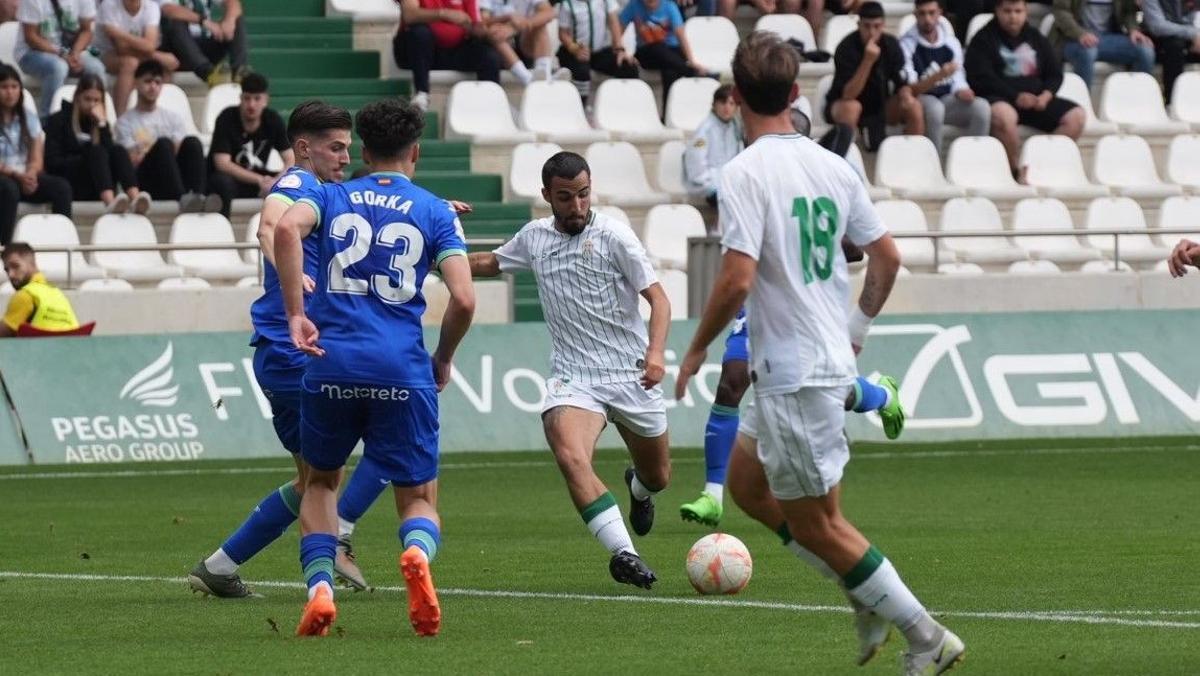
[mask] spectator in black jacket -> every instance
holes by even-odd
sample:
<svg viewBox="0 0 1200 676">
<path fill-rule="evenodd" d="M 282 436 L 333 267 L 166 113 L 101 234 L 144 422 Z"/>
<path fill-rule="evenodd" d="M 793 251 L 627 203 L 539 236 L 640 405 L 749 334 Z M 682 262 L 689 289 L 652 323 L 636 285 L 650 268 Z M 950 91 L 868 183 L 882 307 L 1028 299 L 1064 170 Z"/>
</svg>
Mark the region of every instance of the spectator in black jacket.
<svg viewBox="0 0 1200 676">
<path fill-rule="evenodd" d="M 1175 80 L 1183 71 L 1185 64 L 1200 62 L 1200 29 L 1191 21 L 1191 14 L 1194 10 L 1194 4 L 1185 0 L 1143 0 L 1140 4 L 1142 9 L 1145 29 L 1152 39 L 1157 49 L 1159 61 L 1163 69 L 1163 82 L 1166 101 L 1170 102 Z M 1184 5 L 1192 5 L 1186 11 Z"/>
<path fill-rule="evenodd" d="M 286 168 L 293 163 L 294 157 L 286 131 L 286 124 L 280 115 L 270 107 L 269 84 L 265 76 L 258 73 L 249 73 L 242 81 L 239 105 L 228 107 L 219 114 L 215 122 L 209 156 L 210 168 L 208 187 L 210 192 L 220 196 L 222 214 L 228 217 L 233 198 L 264 198 Z M 279 152 L 283 163 L 275 172 L 267 168 L 272 150 Z"/>
<path fill-rule="evenodd" d="M 971 42 L 966 52 L 965 65 L 969 83 L 978 96 L 986 98 L 992 105 L 991 121 L 992 135 L 999 139 L 1005 147 L 1014 177 L 1022 178 L 1019 166 L 1020 144 L 1018 124 L 1076 139 L 1081 135 L 1086 121 L 1085 111 L 1073 102 L 1056 96 L 1063 79 L 1063 71 L 1055 50 L 1041 33 L 1027 23 L 1027 10 L 1025 0 L 998 0 L 994 19 L 981 29 Z"/>
<path fill-rule="evenodd" d="M 46 127 L 45 165 L 48 172 L 70 181 L 75 200 L 102 200 L 109 212 L 120 213 L 130 210 L 144 215 L 151 207 L 150 194 L 140 191 L 128 150 L 114 142 L 112 130 L 106 112 L 104 83 L 98 76 L 86 72 L 79 80 L 71 103 L 64 103 L 61 110 L 49 117 Z"/>
</svg>

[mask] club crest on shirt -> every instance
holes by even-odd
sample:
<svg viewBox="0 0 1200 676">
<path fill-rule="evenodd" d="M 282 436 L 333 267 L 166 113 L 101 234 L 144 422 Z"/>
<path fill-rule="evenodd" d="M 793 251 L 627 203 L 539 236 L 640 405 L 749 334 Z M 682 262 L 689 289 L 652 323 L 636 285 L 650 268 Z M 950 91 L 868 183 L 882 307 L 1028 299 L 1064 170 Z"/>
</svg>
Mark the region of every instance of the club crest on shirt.
<svg viewBox="0 0 1200 676">
<path fill-rule="evenodd" d="M 585 260 L 590 260 L 591 257 L 594 250 L 594 244 L 592 239 L 588 239 L 583 242 L 582 247 L 582 255 Z"/>
</svg>

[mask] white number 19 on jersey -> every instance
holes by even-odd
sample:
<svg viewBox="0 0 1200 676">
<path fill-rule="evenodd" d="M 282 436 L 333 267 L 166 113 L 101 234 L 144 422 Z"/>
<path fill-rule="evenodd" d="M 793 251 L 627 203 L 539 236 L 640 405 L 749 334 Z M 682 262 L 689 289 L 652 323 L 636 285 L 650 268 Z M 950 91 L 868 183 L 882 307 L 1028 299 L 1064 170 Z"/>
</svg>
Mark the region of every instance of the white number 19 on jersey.
<svg viewBox="0 0 1200 676">
<path fill-rule="evenodd" d="M 328 272 L 328 292 L 333 293 L 343 293 L 355 295 L 367 295 L 370 290 L 384 302 L 391 304 L 405 304 L 416 295 L 416 266 L 421 260 L 424 250 L 423 234 L 412 224 L 398 222 L 386 224 L 375 234 L 370 223 L 357 213 L 346 213 L 335 218 L 330 227 L 330 235 L 335 239 L 343 241 L 353 233 L 353 242 L 330 261 Z M 387 274 L 374 274 L 368 280 L 347 276 L 346 269 L 366 258 L 372 245 L 402 250 L 391 257 L 389 268 L 397 273 L 396 282 Z"/>
</svg>

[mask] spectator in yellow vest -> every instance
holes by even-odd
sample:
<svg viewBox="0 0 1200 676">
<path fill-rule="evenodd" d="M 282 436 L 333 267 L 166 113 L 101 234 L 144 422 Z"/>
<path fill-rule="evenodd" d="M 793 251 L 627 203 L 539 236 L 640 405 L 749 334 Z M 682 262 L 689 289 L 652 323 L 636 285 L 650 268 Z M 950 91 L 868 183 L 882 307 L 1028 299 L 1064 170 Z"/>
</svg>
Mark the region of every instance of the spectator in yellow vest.
<svg viewBox="0 0 1200 676">
<path fill-rule="evenodd" d="M 68 331 L 80 327 L 70 303 L 61 290 L 50 284 L 37 267 L 34 250 L 27 243 L 15 242 L 5 247 L 1 256 L 5 272 L 16 291 L 10 300 L 0 326 L 0 337 L 14 337 L 19 327 L 27 323 L 42 331 Z"/>
</svg>

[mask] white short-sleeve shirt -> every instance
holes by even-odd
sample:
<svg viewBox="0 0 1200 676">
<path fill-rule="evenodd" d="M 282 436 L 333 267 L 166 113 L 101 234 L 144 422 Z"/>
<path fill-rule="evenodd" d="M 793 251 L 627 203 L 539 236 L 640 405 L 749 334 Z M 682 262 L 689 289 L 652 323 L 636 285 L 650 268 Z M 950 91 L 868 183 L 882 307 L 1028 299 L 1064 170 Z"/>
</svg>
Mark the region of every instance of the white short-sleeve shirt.
<svg viewBox="0 0 1200 676">
<path fill-rule="evenodd" d="M 21 24 L 36 24 L 41 35 L 57 46 L 62 44 L 62 32 L 51 0 L 20 0 L 16 17 Z M 95 0 L 58 0 L 62 16 L 62 26 L 70 31 L 79 31 L 82 20 L 95 18 L 97 12 Z M 30 49 L 24 37 L 24 31 L 19 29 L 17 42 L 14 51 L 14 58 L 19 62 Z"/>
<path fill-rule="evenodd" d="M 118 119 L 115 139 L 117 143 L 131 150 L 146 152 L 160 138 L 168 138 L 177 144 L 186 137 L 187 130 L 183 119 L 174 111 L 160 107 L 148 112 L 141 111 L 135 107 L 128 110 Z"/>
<path fill-rule="evenodd" d="M 564 29 L 571 33 L 574 41 L 587 47 L 593 52 L 612 47 L 612 39 L 608 26 L 608 14 L 620 12 L 620 8 L 616 0 L 560 0 L 558 7 L 558 20 L 560 29 Z"/>
<path fill-rule="evenodd" d="M 161 8 L 152 0 L 142 0 L 139 11 L 134 15 L 129 14 L 120 0 L 107 0 L 99 8 L 94 43 L 103 55 L 113 50 L 114 46 L 104 27 L 109 26 L 139 38 L 144 37 L 148 27 L 158 28 L 161 17 Z"/>
<path fill-rule="evenodd" d="M 760 394 L 794 392 L 802 387 L 843 385 L 852 382 L 857 370 L 847 330 L 849 295 L 848 267 L 840 245 L 844 234 L 857 246 L 867 245 L 887 234 L 861 181 L 848 162 L 801 135 L 769 135 L 760 138 L 723 168 L 719 191 L 723 248 L 747 254 L 758 261 L 757 276 L 746 304 L 756 391 Z"/>
</svg>

